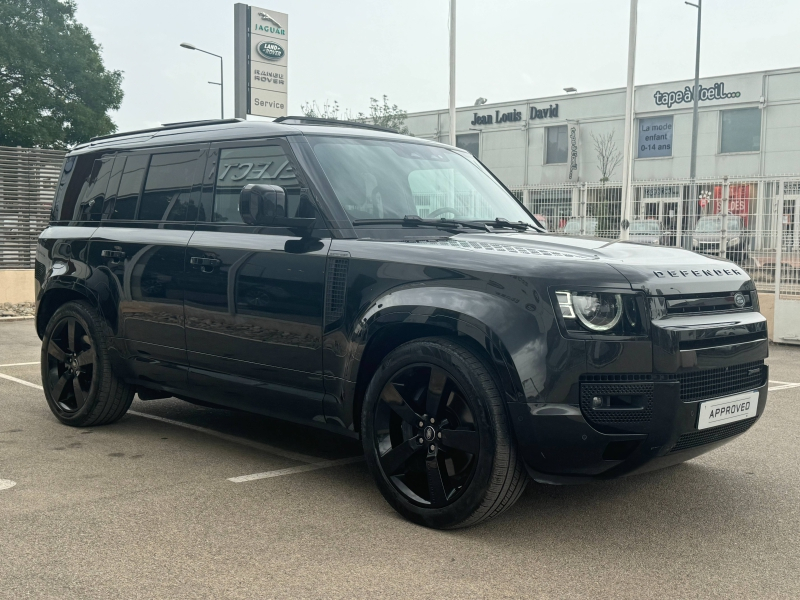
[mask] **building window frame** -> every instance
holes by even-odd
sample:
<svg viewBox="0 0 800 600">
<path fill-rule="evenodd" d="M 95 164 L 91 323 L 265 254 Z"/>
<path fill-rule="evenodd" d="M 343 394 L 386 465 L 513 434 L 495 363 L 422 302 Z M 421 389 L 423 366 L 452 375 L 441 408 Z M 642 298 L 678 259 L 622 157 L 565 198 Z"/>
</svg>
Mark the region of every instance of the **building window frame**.
<svg viewBox="0 0 800 600">
<path fill-rule="evenodd" d="M 719 108 L 718 112 L 717 156 L 749 155 L 760 154 L 762 150 L 763 144 L 764 123 L 763 122 L 763 109 L 758 105 L 753 105 L 749 106 L 743 106 L 728 108 Z M 723 122 L 724 112 L 729 111 L 745 110 L 746 109 L 755 109 L 759 110 L 759 148 L 756 150 L 747 150 L 728 152 L 723 152 L 722 148 Z"/>
<path fill-rule="evenodd" d="M 566 149 L 565 160 L 561 162 L 548 162 L 548 144 L 549 130 L 557 128 L 563 128 L 565 132 L 568 132 L 568 127 L 566 123 L 562 123 L 560 124 L 548 125 L 543 127 L 543 166 L 556 166 L 568 164 L 569 160 L 569 152 L 568 139 Z"/>
</svg>

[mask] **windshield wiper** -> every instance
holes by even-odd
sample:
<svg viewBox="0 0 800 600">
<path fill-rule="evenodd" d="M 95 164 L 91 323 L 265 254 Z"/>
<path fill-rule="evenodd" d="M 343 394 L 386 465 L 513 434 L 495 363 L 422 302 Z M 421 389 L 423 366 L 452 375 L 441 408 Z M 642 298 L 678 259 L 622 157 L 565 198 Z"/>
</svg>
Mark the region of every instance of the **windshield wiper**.
<svg viewBox="0 0 800 600">
<path fill-rule="evenodd" d="M 515 222 L 511 222 L 504 218 L 499 217 L 492 221 L 484 221 L 485 224 L 494 228 L 507 228 L 522 231 L 530 229 L 541 233 L 544 230 L 529 223 L 521 221 Z"/>
<path fill-rule="evenodd" d="M 401 225 L 406 227 L 429 226 L 445 229 L 470 228 L 485 231 L 490 231 L 486 223 L 451 219 L 424 219 L 416 215 L 407 215 L 402 219 L 357 219 L 353 220 L 353 226 L 386 225 Z"/>
</svg>

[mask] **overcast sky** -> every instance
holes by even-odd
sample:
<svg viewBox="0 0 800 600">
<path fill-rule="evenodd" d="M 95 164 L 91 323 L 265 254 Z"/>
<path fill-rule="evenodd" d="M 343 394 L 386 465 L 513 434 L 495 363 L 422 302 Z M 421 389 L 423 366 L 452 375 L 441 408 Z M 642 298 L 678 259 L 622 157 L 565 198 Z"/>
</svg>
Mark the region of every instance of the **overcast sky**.
<svg viewBox="0 0 800 600">
<path fill-rule="evenodd" d="M 448 100 L 448 0 L 261 0 L 257 5 L 290 14 L 290 45 L 288 87 L 289 114 L 299 114 L 302 102 L 333 100 L 355 112 L 366 111 L 370 98 L 387 94 L 391 102 L 410 112 L 445 108 Z M 494 102 L 524 99 L 556 94 L 569 85 L 583 92 L 625 86 L 629 0 L 458 0 L 458 34 L 457 105 L 470 106 L 480 95 Z M 226 117 L 233 117 L 233 2 L 228 0 L 77 0 L 77 16 L 101 45 L 106 68 L 124 71 L 124 101 L 114 120 L 122 131 L 170 122 L 219 116 L 219 88 L 206 82 L 218 80 L 219 61 L 213 57 L 178 47 L 185 41 L 225 57 Z M 800 45 L 797 40 L 800 4 L 797 0 L 704 0 L 700 77 L 800 66 Z M 636 84 L 693 78 L 697 11 L 680 0 L 639 0 Z"/>
</svg>

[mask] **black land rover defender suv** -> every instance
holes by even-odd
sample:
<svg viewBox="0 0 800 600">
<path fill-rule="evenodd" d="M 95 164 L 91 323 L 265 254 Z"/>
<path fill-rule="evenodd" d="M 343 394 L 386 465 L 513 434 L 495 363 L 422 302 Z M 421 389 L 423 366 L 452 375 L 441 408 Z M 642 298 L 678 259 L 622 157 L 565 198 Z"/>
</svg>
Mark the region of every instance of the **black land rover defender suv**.
<svg viewBox="0 0 800 600">
<path fill-rule="evenodd" d="M 46 400 L 56 417 L 69 426 L 97 426 L 123 417 L 135 393 L 147 400 L 166 396 L 273 416 L 361 439 L 369 468 L 388 503 L 412 521 L 441 529 L 473 524 L 503 512 L 520 496 L 527 482 L 568 483 L 615 477 L 680 463 L 711 450 L 749 429 L 763 412 L 767 397 L 767 333 L 753 281 L 733 263 L 678 249 L 549 234 L 492 174 L 465 151 L 372 128 L 285 118 L 271 123 L 232 121 L 189 123 L 101 138 L 73 149 L 66 158 L 49 225 L 40 238 L 36 259 L 37 331 L 42 340 L 41 367 Z"/>
</svg>

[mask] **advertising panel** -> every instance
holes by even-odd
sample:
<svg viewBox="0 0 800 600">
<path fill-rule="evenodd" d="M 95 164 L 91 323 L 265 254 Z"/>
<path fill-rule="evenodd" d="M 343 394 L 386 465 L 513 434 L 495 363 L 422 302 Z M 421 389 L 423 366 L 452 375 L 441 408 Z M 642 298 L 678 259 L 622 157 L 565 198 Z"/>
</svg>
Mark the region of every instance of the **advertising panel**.
<svg viewBox="0 0 800 600">
<path fill-rule="evenodd" d="M 638 120 L 638 133 L 637 158 L 645 158 L 668 157 L 672 156 L 673 128 L 673 116 L 666 116 L 650 118 L 642 118 Z"/>
</svg>

